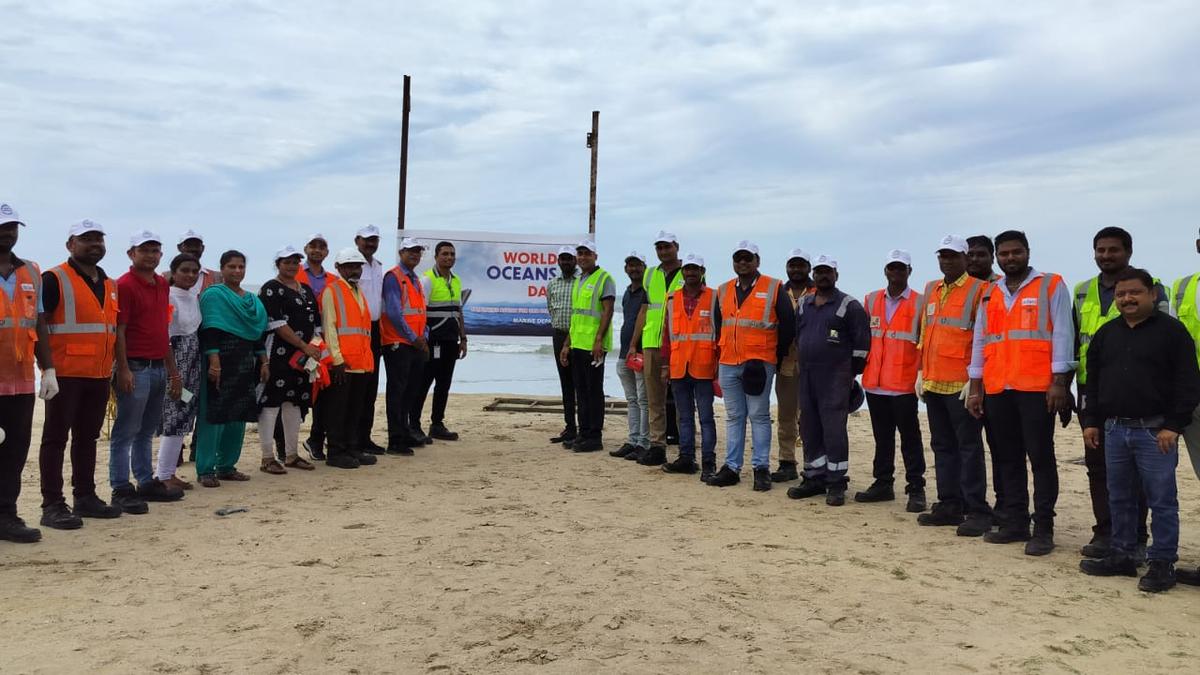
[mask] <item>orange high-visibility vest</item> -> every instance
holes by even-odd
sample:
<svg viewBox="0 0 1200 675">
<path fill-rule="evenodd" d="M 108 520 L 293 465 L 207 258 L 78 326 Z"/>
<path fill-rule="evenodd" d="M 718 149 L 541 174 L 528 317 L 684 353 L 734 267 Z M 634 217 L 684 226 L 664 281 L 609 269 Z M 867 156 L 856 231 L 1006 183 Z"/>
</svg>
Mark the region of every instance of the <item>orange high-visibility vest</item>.
<svg viewBox="0 0 1200 675">
<path fill-rule="evenodd" d="M 717 295 L 710 287 L 703 287 L 692 316 L 685 311 L 683 290 L 672 293 L 667 299 L 666 321 L 670 342 L 670 379 L 681 379 L 689 375 L 695 379 L 706 380 L 715 379 L 717 372 L 717 339 L 715 323 L 717 308 Z"/>
<path fill-rule="evenodd" d="M 945 281 L 941 280 L 930 281 L 925 288 L 925 323 L 922 333 L 922 369 L 924 380 L 928 382 L 966 382 L 969 378 L 967 372 L 971 357 L 975 318 L 979 305 L 989 283 L 969 276 L 965 283 L 951 290 L 944 301 L 940 300 Z"/>
<path fill-rule="evenodd" d="M 867 295 L 863 304 L 870 318 L 871 343 L 861 385 L 867 390 L 880 390 L 892 392 L 913 393 L 917 376 L 920 357 L 918 346 L 920 339 L 920 322 L 923 309 L 923 295 L 914 291 L 910 292 L 907 299 L 902 298 L 890 321 L 886 317 L 886 290 L 879 290 Z"/>
<path fill-rule="evenodd" d="M 295 277 L 298 282 L 307 285 L 312 289 L 311 281 L 306 269 L 301 265 Z M 325 274 L 327 278 L 326 285 L 330 285 L 333 279 L 338 278 L 334 272 L 326 270 Z M 316 295 L 317 302 L 319 309 L 323 292 Z"/>
<path fill-rule="evenodd" d="M 37 301 L 41 279 L 41 272 L 35 263 L 26 260 L 24 265 L 14 270 L 15 279 L 13 296 L 9 297 L 4 290 L 0 289 L 0 395 L 31 394 L 34 390 L 34 346 L 37 341 Z"/>
<path fill-rule="evenodd" d="M 1002 291 L 997 283 L 992 287 L 984 314 L 984 362 L 983 383 L 986 394 L 998 394 L 1007 389 L 1031 392 L 1047 392 L 1052 382 L 1052 341 L 1054 325 L 1050 310 L 1050 298 L 1063 280 L 1056 274 L 1046 274 L 1029 283 L 1015 296 L 1011 310 L 1006 308 Z"/>
<path fill-rule="evenodd" d="M 346 369 L 374 372 L 374 359 L 371 347 L 371 322 L 369 313 L 360 307 L 348 282 L 338 277 L 333 277 L 328 281 L 327 290 L 331 292 L 337 315 L 337 328 L 338 344 Z"/>
<path fill-rule="evenodd" d="M 115 353 L 116 328 L 118 311 L 117 289 L 112 279 L 105 278 L 104 291 L 107 297 L 102 308 L 85 280 L 67 262 L 50 270 L 57 278 L 59 289 L 59 302 L 47 323 L 53 361 L 58 377 L 107 378 L 112 376 Z"/>
<path fill-rule="evenodd" d="M 426 303 L 420 284 L 415 284 L 396 266 L 389 273 L 395 276 L 405 297 L 404 313 L 403 319 L 409 326 L 417 337 L 423 336 L 427 322 L 426 309 Z M 381 345 L 400 344 L 412 344 L 409 340 L 403 338 L 395 328 L 390 317 L 386 316 L 386 304 L 380 317 Z"/>
<path fill-rule="evenodd" d="M 722 321 L 719 363 L 727 365 L 739 365 L 751 360 L 761 360 L 774 364 L 776 359 L 778 317 L 775 309 L 780 286 L 779 280 L 761 274 L 745 301 L 738 307 L 736 292 L 737 278 L 720 285 L 719 293 Z"/>
</svg>

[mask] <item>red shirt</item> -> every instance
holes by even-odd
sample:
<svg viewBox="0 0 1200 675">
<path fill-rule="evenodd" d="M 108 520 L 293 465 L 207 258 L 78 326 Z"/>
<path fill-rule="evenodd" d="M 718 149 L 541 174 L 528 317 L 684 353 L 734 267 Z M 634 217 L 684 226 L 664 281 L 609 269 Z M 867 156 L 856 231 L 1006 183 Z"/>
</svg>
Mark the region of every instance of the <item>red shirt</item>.
<svg viewBox="0 0 1200 675">
<path fill-rule="evenodd" d="M 170 319 L 168 283 L 163 276 L 155 274 L 154 284 L 136 276 L 132 269 L 117 280 L 118 298 L 118 325 L 125 326 L 126 357 L 132 359 L 165 359 L 170 348 L 168 329 Z"/>
</svg>

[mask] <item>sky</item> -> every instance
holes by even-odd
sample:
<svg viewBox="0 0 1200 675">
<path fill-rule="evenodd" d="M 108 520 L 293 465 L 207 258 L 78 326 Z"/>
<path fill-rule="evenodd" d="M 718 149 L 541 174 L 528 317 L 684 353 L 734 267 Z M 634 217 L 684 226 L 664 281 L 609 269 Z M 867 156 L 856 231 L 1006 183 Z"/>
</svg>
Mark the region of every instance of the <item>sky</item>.
<svg viewBox="0 0 1200 675">
<path fill-rule="evenodd" d="M 938 274 L 933 249 L 944 234 L 993 234 L 1012 227 L 1028 232 L 1034 265 L 1077 281 L 1095 273 L 1090 240 L 1100 226 L 1121 225 L 1135 235 L 1135 261 L 1168 281 L 1200 267 L 1195 248 L 1200 202 L 1200 6 L 1194 0 L 1119 2 L 736 2 L 400 2 L 0 0 L 0 201 L 12 202 L 28 223 L 16 252 L 48 266 L 62 261 L 68 224 L 86 217 L 102 222 L 110 233 L 106 269 L 121 272 L 129 233 L 147 227 L 173 242 L 189 226 L 207 235 L 210 259 L 233 246 L 249 254 L 250 277 L 269 278 L 271 252 L 321 230 L 336 251 L 366 223 L 395 228 L 402 75 L 413 76 L 407 222 L 411 228 L 573 233 L 586 231 L 591 110 L 601 110 L 597 223 L 600 264 L 616 268 L 631 249 L 650 254 L 658 229 L 676 231 L 683 250 L 707 257 L 710 279 L 728 277 L 730 253 L 740 238 L 759 243 L 764 273 L 782 276 L 788 249 L 799 247 L 839 258 L 843 289 L 859 294 L 884 285 L 882 267 L 892 247 L 912 251 L 916 287 Z"/>
</svg>

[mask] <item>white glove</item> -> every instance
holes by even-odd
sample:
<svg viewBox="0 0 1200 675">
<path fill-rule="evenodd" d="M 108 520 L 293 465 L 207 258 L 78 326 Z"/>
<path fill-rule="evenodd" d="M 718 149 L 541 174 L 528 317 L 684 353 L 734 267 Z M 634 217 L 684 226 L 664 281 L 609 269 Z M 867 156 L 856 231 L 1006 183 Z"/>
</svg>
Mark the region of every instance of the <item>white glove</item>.
<svg viewBox="0 0 1200 675">
<path fill-rule="evenodd" d="M 39 393 L 39 398 L 45 400 L 49 400 L 55 397 L 59 392 L 59 386 L 57 381 L 55 369 L 51 368 L 42 371 Z"/>
<path fill-rule="evenodd" d="M 919 399 L 923 399 L 923 378 L 922 373 L 918 372 L 915 384 L 915 392 Z"/>
<path fill-rule="evenodd" d="M 959 399 L 965 402 L 968 397 L 970 388 L 970 384 L 968 381 L 964 386 L 959 395 Z"/>
<path fill-rule="evenodd" d="M 0 428 L 0 444 L 3 444 L 6 438 L 6 433 L 3 428 Z"/>
</svg>

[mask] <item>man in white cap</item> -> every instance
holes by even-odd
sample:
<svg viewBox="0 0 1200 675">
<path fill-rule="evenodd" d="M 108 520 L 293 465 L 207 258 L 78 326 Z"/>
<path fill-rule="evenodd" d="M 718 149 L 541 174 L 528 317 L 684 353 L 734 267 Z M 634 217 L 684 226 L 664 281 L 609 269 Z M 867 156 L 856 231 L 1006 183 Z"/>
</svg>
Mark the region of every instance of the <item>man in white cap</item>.
<svg viewBox="0 0 1200 675">
<path fill-rule="evenodd" d="M 569 364 L 563 365 L 558 357 L 567 341 L 570 329 L 571 311 L 571 287 L 577 275 L 576 249 L 570 246 L 561 246 L 558 251 L 557 260 L 560 274 L 548 282 L 546 295 L 547 307 L 553 331 L 552 347 L 559 380 L 564 413 L 565 426 L 561 432 L 550 439 L 550 443 L 562 443 L 569 447 L 575 441 L 578 431 L 574 381 Z"/>
<path fill-rule="evenodd" d="M 0 539 L 21 543 L 33 543 L 41 539 L 40 530 L 30 527 L 18 516 L 17 503 L 21 486 L 21 475 L 27 459 L 31 438 L 35 396 L 34 360 L 42 371 L 41 397 L 52 398 L 58 389 L 44 318 L 40 317 L 41 301 L 40 295 L 41 273 L 36 263 L 18 258 L 13 250 L 19 238 L 19 230 L 24 224 L 15 208 L 0 201 Z"/>
<path fill-rule="evenodd" d="M 643 285 L 646 290 L 646 298 L 631 345 L 631 351 L 643 353 L 645 382 L 649 412 L 649 446 L 636 460 L 641 464 L 651 466 L 665 464 L 668 425 L 667 410 L 668 380 L 662 374 L 666 365 L 660 350 L 666 297 L 682 287 L 681 263 L 678 255 L 679 245 L 675 234 L 664 230 L 658 233 L 654 242 L 656 254 L 660 262 L 655 267 L 647 269 Z"/>
<path fill-rule="evenodd" d="M 327 257 L 329 252 L 327 238 L 318 232 L 309 236 L 304 248 L 305 259 L 295 277 L 297 282 L 310 286 L 320 306 L 327 283 L 337 275 L 324 269 L 323 262 Z M 313 406 L 311 427 L 309 437 L 302 443 L 314 460 L 320 461 L 325 459 L 324 450 L 325 434 L 324 417 L 319 409 L 321 398 Z M 275 438 L 277 453 L 283 455 L 284 443 L 284 431 L 281 417 L 275 426 Z"/>
<path fill-rule="evenodd" d="M 769 468 L 771 439 L 770 395 L 772 380 L 794 337 L 794 316 L 791 302 L 782 291 L 780 281 L 759 273 L 760 258 L 757 245 L 744 240 L 737 244 L 732 256 L 735 278 L 722 284 L 717 295 L 721 318 L 718 381 L 723 393 L 726 409 L 726 452 L 724 466 L 706 482 L 711 486 L 722 487 L 738 484 L 745 450 L 746 422 L 750 421 L 752 442 L 753 490 L 758 491 L 770 490 L 772 485 Z"/>
<path fill-rule="evenodd" d="M 926 405 L 938 497 L 930 511 L 916 517 L 921 526 L 956 527 L 958 536 L 980 537 L 992 529 L 993 514 L 987 498 L 987 478 L 981 421 L 970 415 L 963 404 L 965 394 L 976 315 L 989 283 L 968 274 L 968 242 L 960 236 L 948 235 L 939 242 L 936 254 L 943 278 L 927 283 L 924 293 L 926 308 L 922 313 L 920 394 Z"/>
<path fill-rule="evenodd" d="M 630 367 L 627 362 L 635 328 L 646 296 L 643 281 L 646 269 L 645 258 L 633 250 L 625 259 L 624 268 L 630 282 L 622 296 L 623 320 L 620 333 L 620 348 L 616 365 L 618 376 L 623 388 L 627 405 L 628 436 L 625 443 L 609 454 L 616 457 L 626 457 L 644 451 L 648 446 L 649 423 L 644 372 Z"/>
<path fill-rule="evenodd" d="M 896 436 L 898 431 L 905 470 L 907 503 L 906 511 L 918 514 L 926 509 L 924 447 L 919 423 L 916 387 L 920 357 L 919 351 L 921 319 L 924 311 L 924 297 L 910 288 L 908 281 L 912 270 L 910 252 L 894 248 L 888 255 L 883 269 L 887 287 L 868 294 L 863 303 L 870 322 L 871 344 L 862 380 L 868 406 L 875 444 L 872 485 L 854 495 L 857 502 L 895 501 L 894 485 Z"/>
<path fill-rule="evenodd" d="M 797 309 L 796 332 L 800 378 L 799 392 L 801 424 L 805 461 L 802 484 L 788 488 L 788 498 L 799 499 L 825 494 L 828 506 L 844 505 L 847 480 L 849 444 L 847 425 L 851 395 L 856 375 L 863 372 L 870 347 L 869 320 L 861 304 L 837 288 L 838 262 L 829 255 L 821 255 L 814 261 L 813 275 L 816 291 L 803 299 Z"/>
<path fill-rule="evenodd" d="M 605 413 L 603 383 L 605 358 L 612 346 L 611 320 L 614 310 L 616 291 L 611 275 L 596 264 L 598 256 L 595 242 L 589 239 L 581 242 L 575 249 L 580 273 L 573 283 L 571 291 L 572 303 L 571 326 L 567 341 L 559 355 L 560 363 L 571 366 L 578 409 L 579 425 L 578 435 L 570 447 L 576 452 L 591 452 L 603 449 L 602 434 Z"/>
<path fill-rule="evenodd" d="M 318 411 L 325 416 L 325 426 L 328 430 L 328 451 L 326 461 L 328 466 L 350 469 L 377 463 L 376 457 L 361 451 L 363 440 L 359 435 L 360 425 L 345 421 L 359 419 L 364 398 L 361 390 L 367 381 L 367 375 L 374 367 L 374 358 L 371 346 L 371 322 L 367 305 L 358 283 L 366 260 L 355 247 L 339 251 L 334 262 L 339 276 L 331 276 L 321 301 L 323 335 L 332 363 L 330 370 L 332 385 L 320 393 Z"/>
<path fill-rule="evenodd" d="M 383 311 L 383 282 L 385 274 L 382 263 L 374 256 L 380 244 L 380 230 L 374 225 L 368 225 L 356 231 L 355 246 L 367 262 L 363 266 L 359 286 L 368 307 L 372 323 L 372 349 L 374 361 L 374 369 L 367 374 L 362 391 L 361 414 L 359 418 L 359 434 L 364 452 L 375 455 L 383 454 L 384 448 L 375 443 L 371 436 L 375 414 L 375 406 L 379 385 L 379 368 L 382 355 L 380 318 Z"/>
<path fill-rule="evenodd" d="M 457 361 L 466 357 L 468 340 L 465 328 L 462 279 L 452 271 L 457 259 L 456 247 L 450 241 L 438 241 L 434 248 L 434 264 L 421 277 L 426 300 L 430 335 L 430 358 L 415 397 L 409 425 L 419 430 L 425 401 L 432 386 L 433 392 L 428 436 L 436 440 L 455 441 L 459 439 L 458 433 L 450 430 L 445 424 L 445 415 Z"/>
<path fill-rule="evenodd" d="M 177 244 L 177 251 L 194 256 L 198 262 L 202 260 L 202 256 L 206 249 L 203 236 L 197 231 L 193 229 L 187 229 L 179 238 Z M 204 267 L 201 261 L 201 269 L 200 277 L 192 289 L 193 294 L 198 295 L 205 289 L 222 281 L 219 270 L 212 270 Z"/>
<path fill-rule="evenodd" d="M 43 317 L 46 323 L 60 393 L 47 401 L 39 455 L 43 513 L 40 524 L 55 529 L 77 529 L 82 526 L 81 517 L 112 518 L 121 516 L 122 508 L 104 503 L 97 495 L 95 487 L 96 444 L 106 413 L 114 362 L 118 305 L 117 286 L 98 265 L 106 253 L 104 228 L 94 220 L 83 220 L 71 226 L 66 244 L 70 256 L 66 262 L 43 273 Z M 63 493 L 62 469 L 69 435 L 71 440 L 71 462 L 74 511 L 67 506 Z"/>
<path fill-rule="evenodd" d="M 399 244 L 399 263 L 386 274 L 383 287 L 383 313 L 381 317 L 381 340 L 387 373 L 386 396 L 386 410 L 388 425 L 388 444 L 386 451 L 390 454 L 413 455 L 413 448 L 422 446 L 432 441 L 417 429 L 410 428 L 410 417 L 417 389 L 421 381 L 424 364 L 429 358 L 426 300 L 416 269 L 421 260 L 425 246 L 415 238 L 403 237 Z"/>
<path fill-rule="evenodd" d="M 160 425 L 165 397 L 178 398 L 181 393 L 181 383 L 168 336 L 170 317 L 169 288 L 166 279 L 155 272 L 162 258 L 161 238 L 147 230 L 140 230 L 131 236 L 127 253 L 131 263 L 129 271 L 117 279 L 119 309 L 116 332 L 114 388 L 116 392 L 117 408 L 110 441 L 109 476 L 113 503 L 126 513 L 139 514 L 148 512 L 147 501 L 174 501 L 183 498 L 182 488 L 167 485 L 153 476 L 153 439 Z M 136 487 L 129 482 L 131 467 Z"/>
<path fill-rule="evenodd" d="M 792 341 L 776 375 L 775 388 L 778 413 L 778 424 L 777 435 L 779 450 L 779 469 L 771 474 L 772 482 L 788 482 L 799 478 L 795 453 L 799 431 L 799 404 L 798 395 L 799 377 L 796 344 Z M 802 249 L 796 248 L 790 251 L 786 266 L 787 281 L 783 286 L 794 310 L 804 297 L 813 291 L 810 255 Z"/>
</svg>

